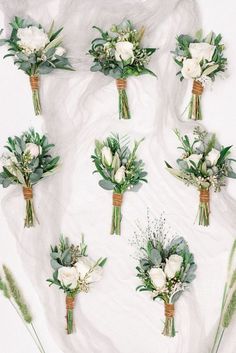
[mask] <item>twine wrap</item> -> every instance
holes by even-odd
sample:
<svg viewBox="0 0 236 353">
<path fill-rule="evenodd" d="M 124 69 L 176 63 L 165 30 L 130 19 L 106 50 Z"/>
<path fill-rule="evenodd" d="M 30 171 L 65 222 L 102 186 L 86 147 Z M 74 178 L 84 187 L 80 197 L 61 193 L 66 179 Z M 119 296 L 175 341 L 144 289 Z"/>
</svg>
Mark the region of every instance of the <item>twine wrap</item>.
<svg viewBox="0 0 236 353">
<path fill-rule="evenodd" d="M 74 308 L 74 304 L 75 300 L 74 298 L 70 296 L 66 296 L 66 309 L 69 310 L 73 310 Z"/>
<path fill-rule="evenodd" d="M 118 90 L 125 90 L 127 86 L 127 82 L 126 79 L 116 79 L 116 83 Z"/>
<path fill-rule="evenodd" d="M 118 193 L 113 193 L 113 206 L 117 207 L 121 207 L 123 198 L 123 195 Z"/>
<path fill-rule="evenodd" d="M 193 85 L 192 92 L 194 95 L 201 96 L 202 94 L 204 89 L 202 85 L 199 81 L 194 80 Z"/>
<path fill-rule="evenodd" d="M 30 81 L 30 86 L 31 84 L 32 91 L 35 91 L 39 89 L 39 76 L 35 75 L 33 75 L 29 77 Z"/>
<path fill-rule="evenodd" d="M 24 198 L 26 201 L 34 199 L 33 198 L 33 189 L 31 187 L 27 187 L 23 186 L 23 194 Z"/>
<path fill-rule="evenodd" d="M 209 203 L 210 197 L 209 189 L 200 189 L 200 202 L 203 203 Z"/>
<path fill-rule="evenodd" d="M 174 316 L 175 311 L 174 306 L 174 304 L 166 303 L 165 304 L 165 316 L 168 318 L 173 318 Z"/>
</svg>

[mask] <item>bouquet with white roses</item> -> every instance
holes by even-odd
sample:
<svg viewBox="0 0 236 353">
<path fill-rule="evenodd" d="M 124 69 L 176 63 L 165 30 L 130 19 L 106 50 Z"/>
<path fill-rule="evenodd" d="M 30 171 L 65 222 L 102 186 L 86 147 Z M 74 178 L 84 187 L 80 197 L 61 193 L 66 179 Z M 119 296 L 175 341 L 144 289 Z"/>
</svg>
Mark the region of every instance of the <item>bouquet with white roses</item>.
<svg viewBox="0 0 236 353">
<path fill-rule="evenodd" d="M 0 40 L 0 45 L 8 44 L 8 54 L 3 57 L 13 57 L 14 63 L 19 69 L 24 71 L 29 77 L 32 90 L 33 101 L 34 107 L 35 115 L 41 114 L 41 108 L 39 90 L 39 76 L 43 74 L 47 74 L 56 69 L 73 70 L 67 57 L 65 48 L 61 46 L 62 44 L 62 37 L 59 35 L 63 29 L 54 30 L 54 22 L 47 33 L 41 25 L 33 21 L 27 19 L 23 19 L 19 17 L 15 17 L 10 24 L 13 29 L 9 38 Z"/>
<path fill-rule="evenodd" d="M 3 170 L 0 174 L 0 183 L 5 188 L 13 184 L 17 184 L 22 185 L 24 198 L 26 202 L 26 208 L 25 227 L 33 227 L 37 218 L 35 214 L 33 203 L 33 186 L 45 177 L 54 173 L 58 165 L 59 157 L 53 157 L 49 152 L 54 145 L 48 143 L 48 139 L 45 135 L 41 136 L 31 128 L 28 132 L 24 132 L 21 136 L 9 137 L 5 147 L 8 151 L 7 153 L 2 155 L 1 159 L 3 164 Z"/>
<path fill-rule="evenodd" d="M 101 279 L 103 270 L 102 269 L 106 262 L 107 258 L 101 258 L 95 261 L 88 257 L 87 252 L 87 246 L 84 242 L 83 236 L 80 244 L 76 246 L 70 243 L 68 239 L 61 236 L 60 239 L 59 244 L 55 246 L 51 246 L 51 266 L 54 270 L 52 279 L 47 280 L 50 284 L 50 286 L 54 284 L 59 287 L 59 289 L 63 290 L 66 295 L 66 309 L 67 333 L 70 334 L 73 332 L 73 311 L 75 303 L 75 299 L 78 293 L 84 292 L 87 293 L 93 283 L 98 281 Z"/>
<path fill-rule="evenodd" d="M 100 36 L 92 41 L 89 53 L 93 58 L 93 66 L 89 69 L 94 72 L 99 71 L 114 78 L 116 82 L 119 95 L 119 119 L 130 119 L 130 113 L 126 91 L 127 78 L 131 76 L 138 76 L 144 74 L 150 74 L 156 76 L 152 71 L 146 68 L 146 66 L 150 60 L 150 56 L 157 50 L 154 48 L 143 48 L 141 45 L 141 41 L 144 34 L 144 30 L 143 26 L 140 30 L 136 29 L 129 20 L 124 20 L 121 24 L 112 26 L 110 32 L 104 31 L 96 26 L 92 27 L 96 29 L 100 32 Z"/>
<path fill-rule="evenodd" d="M 163 335 L 171 337 L 174 337 L 176 332 L 174 323 L 175 305 L 176 301 L 180 298 L 181 294 L 187 289 L 195 277 L 196 266 L 193 254 L 189 251 L 189 247 L 183 237 L 170 237 L 165 224 L 165 219 L 162 215 L 159 219 L 150 220 L 149 214 L 147 227 L 138 226 L 138 231 L 135 232 L 134 244 L 139 247 L 137 257 L 139 264 L 136 268 L 138 273 L 137 276 L 143 283 L 137 287 L 137 291 L 148 291 L 152 293 L 153 300 L 159 299 L 163 301 L 165 306 L 165 321 Z"/>
<path fill-rule="evenodd" d="M 204 38 L 201 30 L 196 33 L 195 39 L 188 35 L 181 35 L 177 37 L 177 45 L 175 51 L 173 52 L 174 56 L 174 60 L 180 68 L 180 71 L 176 74 L 180 76 L 180 80 L 187 79 L 193 80 L 192 96 L 189 107 L 189 119 L 198 120 L 202 119 L 202 115 L 200 101 L 201 96 L 205 87 L 211 85 L 218 74 L 223 72 L 226 70 L 227 60 L 224 56 L 224 46 L 221 42 L 222 38 L 221 34 L 215 35 L 215 33 L 211 32 Z"/>
<path fill-rule="evenodd" d="M 184 152 L 182 154 L 177 160 L 178 168 L 172 168 L 166 161 L 167 170 L 173 175 L 184 182 L 187 186 L 192 185 L 198 189 L 200 193 L 199 216 L 199 225 L 207 226 L 209 225 L 210 203 L 210 188 L 212 187 L 215 192 L 220 191 L 222 186 L 225 186 L 225 182 L 226 178 L 236 178 L 236 174 L 232 168 L 231 163 L 233 159 L 229 158 L 231 146 L 224 147 L 218 143 L 215 134 L 211 134 L 201 129 L 197 126 L 193 131 L 193 143 L 187 135 L 182 136 L 178 130 L 175 130 L 176 135 L 181 143 L 180 149 Z"/>
<path fill-rule="evenodd" d="M 111 234 L 121 235 L 121 207 L 124 193 L 128 190 L 137 191 L 141 185 L 141 182 L 148 182 L 145 178 L 148 173 L 143 170 L 144 165 L 143 161 L 138 159 L 136 153 L 139 146 L 142 141 L 137 142 L 135 141 L 133 149 L 131 151 L 128 146 L 128 142 L 127 137 L 120 139 L 119 135 L 114 135 L 101 142 L 97 140 L 95 142 L 95 149 L 94 153 L 91 157 L 96 167 L 95 173 L 99 173 L 102 177 L 98 184 L 105 190 L 113 190 L 113 209 Z"/>
</svg>

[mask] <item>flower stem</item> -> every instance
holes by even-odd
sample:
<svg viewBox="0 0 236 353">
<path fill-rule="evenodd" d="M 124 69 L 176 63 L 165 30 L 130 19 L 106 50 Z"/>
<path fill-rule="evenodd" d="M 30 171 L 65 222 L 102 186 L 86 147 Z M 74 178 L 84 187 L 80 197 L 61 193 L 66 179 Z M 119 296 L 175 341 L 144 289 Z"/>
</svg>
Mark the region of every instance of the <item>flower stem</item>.
<svg viewBox="0 0 236 353">
<path fill-rule="evenodd" d="M 121 219 L 122 218 L 121 211 L 121 207 L 119 206 L 113 206 L 112 224 L 111 229 L 111 234 L 121 235 Z"/>
<path fill-rule="evenodd" d="M 33 204 L 33 200 L 31 199 L 27 200 L 26 201 L 26 211 L 25 224 L 24 224 L 26 228 L 34 227 L 35 223 L 35 214 Z"/>
<path fill-rule="evenodd" d="M 32 92 L 33 103 L 34 107 L 34 111 L 36 116 L 41 114 L 41 105 L 40 100 L 39 89 L 34 89 Z"/>
<path fill-rule="evenodd" d="M 192 94 L 192 96 L 189 107 L 189 113 L 188 115 L 189 119 L 196 120 L 202 120 L 201 103 L 201 96 L 196 94 Z"/>
<path fill-rule="evenodd" d="M 120 89 L 118 90 L 119 94 L 119 118 L 122 119 L 129 119 L 131 118 L 129 109 L 128 100 L 127 94 L 125 89 Z"/>
<path fill-rule="evenodd" d="M 36 337 L 43 353 L 45 353 L 45 351 L 42 344 L 40 339 L 34 326 L 32 322 L 31 325 L 31 326 Z"/>
<path fill-rule="evenodd" d="M 169 337 L 174 337 L 176 333 L 175 329 L 174 318 L 175 317 L 166 317 L 165 319 L 164 328 L 162 334 Z"/>
</svg>

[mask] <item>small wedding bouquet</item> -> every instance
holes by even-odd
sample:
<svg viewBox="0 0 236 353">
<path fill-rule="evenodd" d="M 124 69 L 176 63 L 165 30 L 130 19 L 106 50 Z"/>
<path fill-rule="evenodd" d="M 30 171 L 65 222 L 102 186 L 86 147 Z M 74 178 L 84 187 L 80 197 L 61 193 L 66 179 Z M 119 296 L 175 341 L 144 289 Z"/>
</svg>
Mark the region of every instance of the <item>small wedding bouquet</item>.
<svg viewBox="0 0 236 353">
<path fill-rule="evenodd" d="M 196 187 L 200 192 L 199 217 L 199 225 L 207 226 L 209 225 L 210 203 L 210 188 L 212 187 L 216 193 L 220 191 L 222 186 L 225 186 L 225 182 L 226 178 L 236 178 L 236 174 L 232 168 L 231 163 L 233 159 L 229 158 L 231 146 L 225 147 L 221 146 L 217 141 L 216 136 L 200 129 L 200 127 L 196 127 L 193 131 L 193 142 L 188 135 L 181 136 L 179 130 L 175 130 L 175 133 L 181 144 L 178 148 L 182 150 L 182 155 L 177 160 L 178 168 L 172 168 L 166 161 L 167 170 L 173 175 L 184 182 L 187 186 L 192 185 Z"/>
<path fill-rule="evenodd" d="M 59 157 L 53 157 L 49 152 L 54 145 L 48 143 L 47 137 L 45 135 L 41 136 L 31 128 L 29 131 L 25 132 L 19 137 L 17 136 L 8 138 L 7 144 L 5 147 L 8 151 L 7 153 L 2 155 L 1 159 L 3 166 L 0 175 L 0 183 L 5 188 L 12 184 L 18 184 L 22 185 L 24 198 L 26 202 L 26 208 L 25 227 L 33 227 L 35 224 L 35 220 L 38 221 L 34 211 L 33 200 L 33 186 L 42 179 L 54 173 L 58 165 Z"/>
<path fill-rule="evenodd" d="M 193 80 L 192 96 L 189 107 L 189 119 L 198 120 L 202 119 L 202 115 L 200 102 L 201 96 L 205 87 L 209 87 L 218 75 L 226 70 L 227 60 L 224 56 L 224 46 L 221 42 L 222 38 L 221 33 L 216 36 L 214 32 L 211 32 L 203 39 L 202 29 L 196 33 L 195 39 L 188 35 L 181 35 L 177 37 L 177 43 L 175 51 L 173 52 L 174 56 L 174 60 L 180 68 L 180 71 L 176 74 L 180 76 L 180 80 L 187 79 Z"/>
<path fill-rule="evenodd" d="M 144 170 L 144 165 L 143 161 L 138 159 L 136 153 L 139 146 L 142 141 L 135 142 L 132 150 L 129 149 L 128 145 L 128 141 L 126 137 L 122 138 L 114 134 L 102 142 L 95 140 L 95 149 L 94 153 L 91 157 L 96 167 L 95 173 L 99 173 L 102 178 L 99 182 L 99 185 L 106 190 L 113 190 L 113 209 L 111 234 L 121 235 L 121 207 L 124 193 L 128 190 L 137 191 L 141 185 L 141 182 L 148 182 L 145 178 L 147 174 Z"/>
<path fill-rule="evenodd" d="M 158 219 L 151 220 L 148 214 L 148 223 L 145 229 L 140 224 L 134 238 L 133 244 L 137 246 L 139 250 L 137 256 L 139 264 L 136 268 L 137 270 L 137 277 L 141 280 L 142 284 L 136 288 L 139 291 L 150 291 L 153 299 L 154 300 L 158 299 L 164 302 L 165 310 L 165 319 L 163 335 L 171 337 L 174 337 L 176 332 L 174 322 L 175 304 L 182 294 L 189 286 L 195 277 L 196 266 L 193 254 L 189 251 L 189 247 L 183 237 L 170 237 L 168 230 L 166 230 L 166 222 L 163 216 Z"/>
<path fill-rule="evenodd" d="M 65 48 L 61 46 L 62 44 L 62 38 L 60 34 L 63 28 L 54 31 L 54 22 L 47 33 L 41 25 L 28 19 L 23 19 L 19 17 L 15 17 L 10 24 L 13 29 L 9 38 L 0 40 L 0 45 L 8 44 L 8 54 L 3 57 L 13 57 L 14 63 L 19 69 L 24 71 L 29 77 L 32 92 L 35 115 L 41 114 L 41 108 L 39 90 L 39 79 L 40 75 L 47 74 L 56 69 L 73 70 L 67 57 Z"/>
<path fill-rule="evenodd" d="M 104 31 L 96 26 L 92 27 L 99 31 L 100 35 L 92 41 L 89 53 L 93 58 L 93 66 L 89 69 L 94 72 L 99 71 L 106 75 L 113 77 L 116 81 L 119 97 L 119 119 L 130 119 L 130 113 L 126 91 L 127 78 L 131 76 L 138 76 L 144 74 L 150 74 L 156 76 L 153 72 L 146 67 L 150 60 L 150 56 L 157 50 L 154 48 L 143 48 L 141 45 L 141 41 L 144 34 L 144 30 L 143 26 L 140 30 L 136 29 L 129 20 L 124 20 L 121 24 L 112 26 L 110 32 Z"/>
<path fill-rule="evenodd" d="M 220 317 L 215 337 L 212 348 L 210 353 L 218 353 L 225 331 L 230 325 L 235 316 L 236 310 L 236 241 L 234 241 L 229 258 L 228 265 L 227 277 L 224 289 L 222 302 L 221 309 Z M 223 352 L 223 349 L 220 351 Z"/>
<path fill-rule="evenodd" d="M 59 289 L 63 290 L 66 295 L 66 309 L 67 333 L 70 334 L 73 332 L 73 312 L 76 296 L 81 292 L 87 293 L 90 289 L 91 285 L 101 279 L 103 270 L 102 269 L 106 262 L 107 258 L 101 258 L 94 262 L 87 254 L 87 246 L 84 242 L 83 236 L 80 244 L 76 246 L 70 243 L 68 239 L 61 236 L 60 239 L 59 244 L 53 247 L 51 245 L 51 266 L 53 269 L 53 278 L 47 280 L 51 285 L 55 285 L 59 287 Z"/>
</svg>

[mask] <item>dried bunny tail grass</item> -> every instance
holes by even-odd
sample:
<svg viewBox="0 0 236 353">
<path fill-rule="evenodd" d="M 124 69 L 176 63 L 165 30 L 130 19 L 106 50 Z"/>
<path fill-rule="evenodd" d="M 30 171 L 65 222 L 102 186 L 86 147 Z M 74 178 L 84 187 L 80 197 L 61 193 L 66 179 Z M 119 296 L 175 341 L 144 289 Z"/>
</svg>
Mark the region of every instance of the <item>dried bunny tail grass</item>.
<svg viewBox="0 0 236 353">
<path fill-rule="evenodd" d="M 224 314 L 222 324 L 223 327 L 226 328 L 230 325 L 232 319 L 234 314 L 236 311 L 236 289 L 233 293 L 228 305 Z"/>
<path fill-rule="evenodd" d="M 232 288 L 233 286 L 236 282 L 236 269 L 235 269 L 232 275 L 230 284 L 229 288 Z"/>
<path fill-rule="evenodd" d="M 0 289 L 3 293 L 4 296 L 8 299 L 12 298 L 11 297 L 9 290 L 6 283 L 3 281 L 1 277 L 0 278 Z"/>
<path fill-rule="evenodd" d="M 25 302 L 25 301 L 21 292 L 11 272 L 7 267 L 8 266 L 3 265 L 3 269 L 5 274 L 6 279 L 9 289 L 11 295 L 14 299 L 22 315 L 24 320 L 28 323 L 32 323 L 32 316 L 29 308 Z"/>
</svg>

